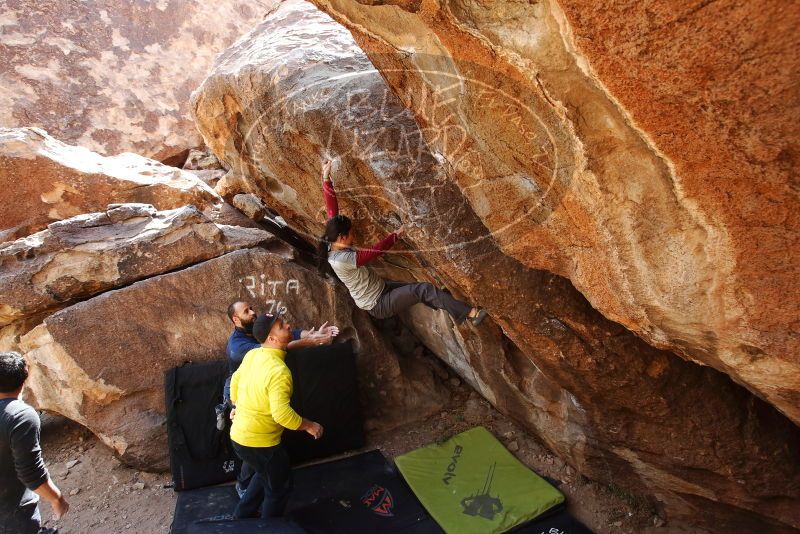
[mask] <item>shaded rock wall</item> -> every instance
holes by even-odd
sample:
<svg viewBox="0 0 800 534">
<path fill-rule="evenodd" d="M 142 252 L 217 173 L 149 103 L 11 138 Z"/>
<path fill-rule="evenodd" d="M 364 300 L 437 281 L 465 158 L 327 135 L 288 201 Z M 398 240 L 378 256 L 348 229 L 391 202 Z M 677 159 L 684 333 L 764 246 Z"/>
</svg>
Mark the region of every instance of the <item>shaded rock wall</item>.
<svg viewBox="0 0 800 534">
<path fill-rule="evenodd" d="M 428 143 L 454 168 L 451 177 L 503 252 L 524 265 L 566 276 L 605 316 L 627 327 L 655 346 L 672 349 L 683 357 L 722 370 L 800 423 L 800 348 L 796 332 L 800 302 L 782 297 L 798 290 L 798 197 L 791 176 L 796 175 L 800 89 L 794 80 L 800 66 L 797 27 L 800 12 L 779 1 L 759 5 L 733 2 L 687 4 L 619 2 L 610 5 L 568 0 L 539 2 L 411 1 L 361 3 L 351 0 L 318 0 L 313 2 L 345 24 L 396 93 L 413 112 Z"/>
<path fill-rule="evenodd" d="M 211 75 L 193 95 L 194 115 L 207 144 L 230 168 L 226 193 L 253 192 L 313 240 L 325 220 L 318 165 L 323 154 L 338 156 L 333 173 L 343 212 L 355 218 L 358 242 L 367 243 L 403 221 L 408 227 L 406 242 L 415 251 L 389 255 L 381 270 L 395 277 L 430 279 L 488 308 L 493 320 L 479 329 L 453 326 L 442 314 L 412 318 L 419 335 L 497 407 L 517 418 L 584 474 L 652 495 L 673 516 L 689 518 L 714 530 L 767 524 L 777 532 L 800 527 L 798 427 L 720 373 L 688 362 L 663 348 L 670 347 L 693 359 L 708 353 L 709 323 L 724 305 L 722 282 L 731 264 L 720 259 L 727 237 L 675 189 L 670 165 L 621 114 L 601 89 L 579 86 L 578 72 L 562 71 L 577 103 L 571 107 L 554 101 L 536 78 L 528 79 L 498 51 L 452 45 L 469 58 L 457 62 L 443 46 L 438 61 L 424 46 L 436 47 L 440 39 L 424 22 L 453 22 L 453 15 L 437 12 L 436 6 L 417 2 L 417 15 L 395 7 L 319 2 L 353 29 L 364 46 L 380 42 L 386 54 L 372 59 L 414 114 L 389 90 L 346 32 L 305 4 L 288 2 L 219 58 Z M 410 41 L 394 47 L 371 33 L 367 13 L 381 20 L 386 34 Z M 765 395 L 794 380 L 790 373 L 761 391 Z M 793 355 L 776 354 L 768 361 L 781 368 Z M 590 121 L 592 109 L 606 121 L 604 129 Z M 501 75 L 484 79 L 487 63 Z M 593 171 L 589 163 L 604 166 L 609 174 Z M 581 138 L 582 128 L 599 137 Z M 574 114 L 579 108 L 587 112 L 586 120 Z"/>
<path fill-rule="evenodd" d="M 273 0 L 259 0 L 244 4 L 237 2 L 196 2 L 179 0 L 118 2 L 106 0 L 94 0 L 82 2 L 56 1 L 9 0 L 4 2 L 0 25 L 3 36 L 0 46 L 0 61 L 4 66 L 0 76 L 0 127 L 38 126 L 69 144 L 76 144 L 108 156 L 130 151 L 162 160 L 197 145 L 201 141 L 190 118 L 188 107 L 189 94 L 205 76 L 216 55 L 259 21 L 277 2 Z"/>
<path fill-rule="evenodd" d="M 246 299 L 263 312 L 284 308 L 291 323 L 306 328 L 328 322 L 339 325 L 341 339 L 353 339 L 358 351 L 357 361 L 361 382 L 362 401 L 371 424 L 386 427 L 431 414 L 440 407 L 441 386 L 434 383 L 430 369 L 414 368 L 414 362 L 406 362 L 402 369 L 396 354 L 370 323 L 365 313 L 355 309 L 341 288 L 282 256 L 258 248 L 234 252 L 189 268 L 143 280 L 116 291 L 107 292 L 54 313 L 21 339 L 20 344 L 32 366 L 27 397 L 39 408 L 59 413 L 86 426 L 117 452 L 126 463 L 148 471 L 168 468 L 168 450 L 164 422 L 163 372 L 186 361 L 206 361 L 224 358 L 224 346 L 232 328 L 225 311 L 232 300 Z"/>
</svg>

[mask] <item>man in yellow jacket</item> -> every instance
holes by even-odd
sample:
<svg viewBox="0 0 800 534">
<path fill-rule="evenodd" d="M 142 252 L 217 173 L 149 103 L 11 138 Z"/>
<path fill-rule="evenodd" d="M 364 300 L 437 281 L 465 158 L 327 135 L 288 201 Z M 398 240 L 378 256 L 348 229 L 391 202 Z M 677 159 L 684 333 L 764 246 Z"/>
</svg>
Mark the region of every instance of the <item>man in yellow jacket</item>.
<svg viewBox="0 0 800 534">
<path fill-rule="evenodd" d="M 276 315 L 260 315 L 253 325 L 253 335 L 261 346 L 248 352 L 237 371 L 232 375 L 230 392 L 233 405 L 231 435 L 234 449 L 240 458 L 254 468 L 256 473 L 234 512 L 234 518 L 247 518 L 256 516 L 260 506 L 261 518 L 282 516 L 291 488 L 291 474 L 289 458 L 281 443 L 281 436 L 284 428 L 306 431 L 317 440 L 324 430 L 318 423 L 304 419 L 293 410 L 289 403 L 293 388 L 292 375 L 285 363 L 286 347 L 292 339 L 291 325 Z"/>
</svg>

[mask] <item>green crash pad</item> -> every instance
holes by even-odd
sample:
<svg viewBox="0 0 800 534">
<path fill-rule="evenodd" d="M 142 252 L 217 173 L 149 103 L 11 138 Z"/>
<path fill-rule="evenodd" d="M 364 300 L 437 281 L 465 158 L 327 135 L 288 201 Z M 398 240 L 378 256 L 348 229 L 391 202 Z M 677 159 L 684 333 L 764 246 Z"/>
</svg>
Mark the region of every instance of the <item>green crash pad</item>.
<svg viewBox="0 0 800 534">
<path fill-rule="evenodd" d="M 478 533 L 502 533 L 531 520 L 563 502 L 563 494 L 520 462 L 485 428 L 477 427 L 453 437 L 443 443 L 426 446 L 396 458 L 396 463 L 402 475 L 429 513 L 447 533 L 459 534 Z"/>
</svg>

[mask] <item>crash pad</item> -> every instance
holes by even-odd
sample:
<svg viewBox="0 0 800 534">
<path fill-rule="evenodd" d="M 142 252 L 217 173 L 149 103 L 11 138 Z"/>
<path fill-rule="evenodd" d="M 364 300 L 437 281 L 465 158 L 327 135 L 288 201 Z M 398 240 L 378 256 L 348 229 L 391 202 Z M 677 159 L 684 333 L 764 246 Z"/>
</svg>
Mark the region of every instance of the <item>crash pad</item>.
<svg viewBox="0 0 800 534">
<path fill-rule="evenodd" d="M 211 534 L 229 532 L 249 533 L 262 529 L 286 532 L 304 531 L 311 534 L 328 533 L 378 532 L 412 534 L 436 534 L 441 532 L 395 469 L 378 450 L 293 469 L 293 486 L 282 523 L 275 520 L 233 520 L 222 517 L 232 514 L 238 500 L 233 486 L 222 486 L 179 492 L 171 534 Z"/>
<path fill-rule="evenodd" d="M 426 509 L 447 534 L 470 534 L 502 533 L 529 522 L 563 503 L 565 498 L 562 493 L 519 461 L 484 427 L 476 427 L 440 443 L 427 446 L 397 457 L 395 461 L 401 474 Z"/>
</svg>

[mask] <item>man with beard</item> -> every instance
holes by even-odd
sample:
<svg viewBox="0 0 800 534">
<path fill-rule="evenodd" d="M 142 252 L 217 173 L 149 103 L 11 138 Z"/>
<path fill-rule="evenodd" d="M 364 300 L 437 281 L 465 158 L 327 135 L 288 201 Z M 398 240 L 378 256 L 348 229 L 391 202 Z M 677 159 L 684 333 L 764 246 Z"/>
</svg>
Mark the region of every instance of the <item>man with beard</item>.
<svg viewBox="0 0 800 534">
<path fill-rule="evenodd" d="M 238 369 L 247 353 L 251 350 L 262 346 L 253 336 L 252 331 L 257 315 L 249 303 L 242 301 L 235 301 L 228 308 L 227 313 L 235 328 L 228 340 L 226 351 L 229 369 L 229 374 L 224 387 L 224 397 L 226 405 L 230 405 L 230 385 L 231 377 Z M 285 349 L 290 350 L 322 345 L 330 344 L 339 331 L 335 325 L 328 326 L 326 321 L 319 329 L 304 330 L 300 329 L 291 329 L 291 340 Z M 254 470 L 244 462 L 242 468 L 237 479 L 236 489 L 241 497 L 247 487 Z M 220 430 L 224 429 L 225 404 L 217 409 L 217 425 Z"/>
</svg>

